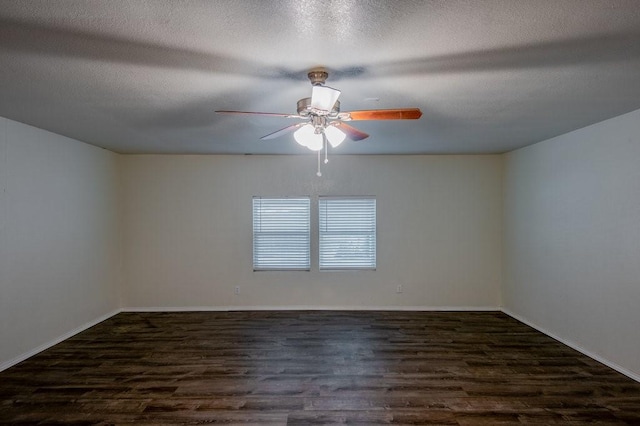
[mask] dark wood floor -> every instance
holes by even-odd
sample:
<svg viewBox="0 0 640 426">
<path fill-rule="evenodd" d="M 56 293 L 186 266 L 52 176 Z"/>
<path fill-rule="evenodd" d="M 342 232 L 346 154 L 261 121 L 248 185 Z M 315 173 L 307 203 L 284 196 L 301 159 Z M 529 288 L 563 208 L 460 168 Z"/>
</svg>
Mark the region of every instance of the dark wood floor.
<svg viewBox="0 0 640 426">
<path fill-rule="evenodd" d="M 541 424 L 640 424 L 640 384 L 563 345 L 499 312 L 366 312 L 295 311 L 289 312 L 268 312 L 122 313 L 0 374 L 0 424 L 259 424 L 431 424 L 454 425 Z"/>
</svg>

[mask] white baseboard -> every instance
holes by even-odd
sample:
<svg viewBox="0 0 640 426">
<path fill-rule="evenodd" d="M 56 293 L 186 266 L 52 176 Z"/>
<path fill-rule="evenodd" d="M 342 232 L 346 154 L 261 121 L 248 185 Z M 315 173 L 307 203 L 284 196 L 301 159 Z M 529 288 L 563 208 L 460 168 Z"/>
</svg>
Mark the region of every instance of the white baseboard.
<svg viewBox="0 0 640 426">
<path fill-rule="evenodd" d="M 121 312 L 119 308 L 96 319 L 86 323 L 42 345 L 36 348 L 7 361 L 0 363 L 0 372 L 5 370 L 49 348 L 83 331 L 117 314 Z"/>
<path fill-rule="evenodd" d="M 640 375 L 637 374 L 611 361 L 589 351 L 576 343 L 558 336 L 555 334 L 520 316 L 505 308 L 501 308 L 502 312 L 548 336 L 595 360 L 640 383 Z"/>
<path fill-rule="evenodd" d="M 205 311 L 223 312 L 232 311 L 291 311 L 300 310 L 323 311 L 500 311 L 500 307 L 474 306 L 467 307 L 453 306 L 326 306 L 308 305 L 268 306 L 260 305 L 258 306 L 204 306 L 182 307 L 129 307 L 121 309 L 122 312 L 182 312 Z"/>
</svg>

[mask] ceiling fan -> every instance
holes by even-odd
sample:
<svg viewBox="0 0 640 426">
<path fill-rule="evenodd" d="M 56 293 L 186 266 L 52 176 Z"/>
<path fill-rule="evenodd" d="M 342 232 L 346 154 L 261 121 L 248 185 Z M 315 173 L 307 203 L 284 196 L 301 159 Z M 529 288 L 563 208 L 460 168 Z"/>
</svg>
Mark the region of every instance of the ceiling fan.
<svg viewBox="0 0 640 426">
<path fill-rule="evenodd" d="M 330 144 L 335 149 L 347 138 L 357 142 L 370 136 L 345 122 L 350 121 L 375 120 L 395 120 L 418 119 L 423 113 L 417 108 L 385 109 L 375 110 L 364 110 L 345 112 L 340 112 L 340 103 L 338 99 L 341 91 L 324 85 L 329 73 L 323 70 L 313 70 L 307 74 L 312 86 L 312 94 L 310 98 L 300 99 L 297 103 L 297 114 L 291 114 L 260 112 L 224 110 L 217 110 L 216 113 L 262 115 L 305 120 L 300 123 L 291 125 L 261 137 L 262 140 L 274 139 L 294 131 L 294 139 L 301 145 L 313 151 L 318 151 L 318 176 L 321 176 L 320 167 L 320 151 L 325 148 L 325 163 L 327 163 L 327 145 Z"/>
</svg>

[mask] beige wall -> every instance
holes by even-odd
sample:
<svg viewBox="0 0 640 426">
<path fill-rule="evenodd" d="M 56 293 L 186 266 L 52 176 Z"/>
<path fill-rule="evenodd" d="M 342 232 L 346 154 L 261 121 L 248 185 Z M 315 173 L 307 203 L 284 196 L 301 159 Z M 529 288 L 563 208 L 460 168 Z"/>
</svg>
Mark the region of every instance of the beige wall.
<svg viewBox="0 0 640 426">
<path fill-rule="evenodd" d="M 119 305 L 116 286 L 119 279 L 118 167 L 117 155 L 95 147 L 0 117 L 0 370 L 22 358 L 117 309 Z"/>
<path fill-rule="evenodd" d="M 510 153 L 506 155 L 504 185 L 505 189 L 504 304 L 508 311 L 552 335 L 640 380 L 640 110 Z"/>
<path fill-rule="evenodd" d="M 373 307 L 406 308 L 414 307 L 495 308 L 500 306 L 501 254 L 501 156 L 334 156 L 324 170 L 323 178 L 315 177 L 315 156 L 170 156 L 136 155 L 123 157 L 124 253 L 125 282 L 123 294 L 124 306 L 130 308 L 198 308 L 254 307 L 367 308 Z M 317 195 L 376 195 L 378 211 L 378 267 L 376 271 L 336 272 L 319 272 L 317 265 Z M 312 196 L 312 270 L 308 272 L 252 272 L 251 199 L 253 195 L 273 196 L 308 195 Z M 403 293 L 396 294 L 397 284 L 403 285 Z M 240 285 L 240 295 L 234 295 L 234 286 Z"/>
</svg>

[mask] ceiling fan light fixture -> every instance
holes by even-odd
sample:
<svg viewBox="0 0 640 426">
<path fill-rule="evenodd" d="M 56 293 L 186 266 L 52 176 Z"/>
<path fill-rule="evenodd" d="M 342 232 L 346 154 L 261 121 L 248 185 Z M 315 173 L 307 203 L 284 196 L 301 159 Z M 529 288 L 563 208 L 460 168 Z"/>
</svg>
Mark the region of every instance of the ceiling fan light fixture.
<svg viewBox="0 0 640 426">
<path fill-rule="evenodd" d="M 314 138 L 310 139 L 309 143 L 307 144 L 307 148 L 308 148 L 313 151 L 320 151 L 323 147 L 323 141 L 322 134 L 316 134 Z"/>
<path fill-rule="evenodd" d="M 324 131 L 326 137 L 331 146 L 334 148 L 338 147 L 346 138 L 346 134 L 335 126 L 330 125 L 325 128 Z"/>
<path fill-rule="evenodd" d="M 318 86 L 312 86 L 311 109 L 317 111 L 327 114 L 331 112 L 337 100 L 341 93 L 341 91 L 339 90 L 324 86 Z"/>
<path fill-rule="evenodd" d="M 294 138 L 297 143 L 313 151 L 318 151 L 322 149 L 323 145 L 323 138 L 322 133 L 316 133 L 314 126 L 310 124 L 306 124 L 298 129 L 294 134 Z"/>
</svg>

